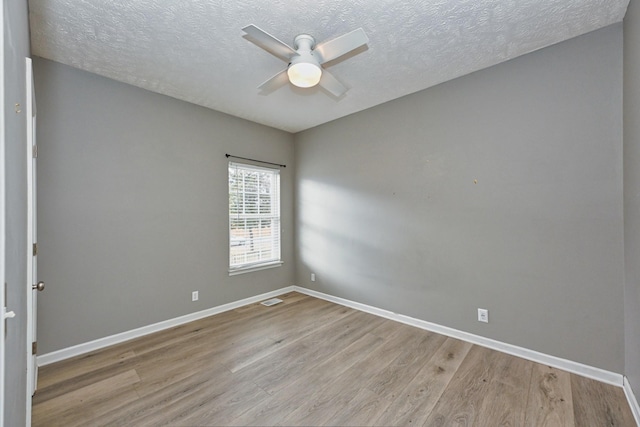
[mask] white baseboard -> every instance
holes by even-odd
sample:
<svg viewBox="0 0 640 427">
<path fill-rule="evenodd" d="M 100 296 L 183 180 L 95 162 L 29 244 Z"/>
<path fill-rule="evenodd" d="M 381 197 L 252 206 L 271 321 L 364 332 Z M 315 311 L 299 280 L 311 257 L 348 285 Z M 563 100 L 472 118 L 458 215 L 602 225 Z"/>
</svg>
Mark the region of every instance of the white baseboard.
<svg viewBox="0 0 640 427">
<path fill-rule="evenodd" d="M 273 291 L 164 321 L 77 345 L 38 356 L 37 360 L 38 366 L 43 366 L 143 336 L 237 308 L 277 296 L 288 292 L 295 291 L 392 320 L 462 340 L 566 371 L 624 388 L 635 416 L 638 418 L 638 404 L 628 383 L 624 379 L 623 375 L 554 356 L 458 330 L 353 301 L 297 286 L 290 286 Z"/>
<path fill-rule="evenodd" d="M 623 386 L 625 394 L 636 422 L 639 427 L 640 425 L 640 406 L 637 400 L 629 382 L 626 376 L 624 378 L 624 382 Z"/>
<path fill-rule="evenodd" d="M 289 286 L 284 288 L 215 307 L 153 324 L 110 336 L 98 339 L 49 353 L 37 356 L 37 362 L 38 366 L 43 366 L 123 342 L 200 319 L 234 309 L 239 307 L 275 297 L 294 290 L 294 286 Z"/>
<path fill-rule="evenodd" d="M 399 322 L 458 339 L 532 361 L 550 366 L 619 387 L 623 387 L 623 375 L 543 353 L 458 330 L 444 326 L 374 307 L 294 285 L 294 291 L 325 300 Z"/>
</svg>

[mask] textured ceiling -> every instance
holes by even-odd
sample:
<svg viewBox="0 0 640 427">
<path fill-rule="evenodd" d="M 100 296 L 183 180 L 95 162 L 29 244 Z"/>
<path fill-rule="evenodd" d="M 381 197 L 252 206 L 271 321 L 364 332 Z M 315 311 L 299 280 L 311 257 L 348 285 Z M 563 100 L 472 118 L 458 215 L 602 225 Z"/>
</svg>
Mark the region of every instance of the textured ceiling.
<svg viewBox="0 0 640 427">
<path fill-rule="evenodd" d="M 290 132 L 297 132 L 391 100 L 622 20 L 630 0 L 262 0 L 30 0 L 32 54 L 120 81 Z M 301 89 L 288 85 L 264 96 L 256 87 L 285 67 L 285 63 L 246 40 L 241 29 L 252 23 L 292 46 L 296 34 L 309 33 L 321 43 L 362 26 L 370 40 L 367 49 L 347 59 L 328 64 L 332 74 L 350 89 L 341 99 L 333 98 L 320 88 Z"/>
</svg>

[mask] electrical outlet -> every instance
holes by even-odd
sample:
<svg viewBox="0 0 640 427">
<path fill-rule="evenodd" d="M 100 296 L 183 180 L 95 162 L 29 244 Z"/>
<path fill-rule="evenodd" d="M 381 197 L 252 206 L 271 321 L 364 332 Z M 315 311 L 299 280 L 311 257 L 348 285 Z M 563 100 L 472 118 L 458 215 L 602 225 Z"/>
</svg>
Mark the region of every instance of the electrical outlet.
<svg viewBox="0 0 640 427">
<path fill-rule="evenodd" d="M 315 273 L 311 273 L 311 281 L 314 282 L 316 281 L 316 278 Z"/>
<path fill-rule="evenodd" d="M 197 301 L 199 298 L 199 292 L 197 291 L 193 291 L 192 294 L 192 301 Z"/>
<path fill-rule="evenodd" d="M 488 323 L 489 321 L 489 311 L 486 309 L 484 309 L 478 308 L 478 321 L 481 322 Z"/>
</svg>

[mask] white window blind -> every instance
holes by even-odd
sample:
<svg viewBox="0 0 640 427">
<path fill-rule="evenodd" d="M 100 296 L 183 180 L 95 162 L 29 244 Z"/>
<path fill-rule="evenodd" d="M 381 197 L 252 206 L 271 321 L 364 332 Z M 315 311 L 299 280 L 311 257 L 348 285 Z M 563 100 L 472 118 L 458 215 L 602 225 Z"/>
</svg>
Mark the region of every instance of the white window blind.
<svg viewBox="0 0 640 427">
<path fill-rule="evenodd" d="M 279 170 L 237 163 L 229 162 L 229 234 L 230 256 L 229 271 L 231 273 L 260 268 L 281 263 L 280 238 L 280 181 Z"/>
</svg>

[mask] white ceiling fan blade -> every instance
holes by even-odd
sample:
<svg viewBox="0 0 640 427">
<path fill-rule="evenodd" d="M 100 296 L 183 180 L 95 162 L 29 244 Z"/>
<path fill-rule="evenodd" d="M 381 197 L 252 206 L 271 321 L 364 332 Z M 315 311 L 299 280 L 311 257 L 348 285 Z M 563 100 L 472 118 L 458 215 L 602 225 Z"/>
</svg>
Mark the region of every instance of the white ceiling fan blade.
<svg viewBox="0 0 640 427">
<path fill-rule="evenodd" d="M 272 92 L 281 87 L 287 84 L 289 81 L 286 68 L 272 77 L 257 87 L 263 92 L 268 93 Z"/>
<path fill-rule="evenodd" d="M 320 86 L 329 92 L 334 96 L 338 98 L 345 94 L 348 89 L 340 82 L 330 73 L 326 70 L 323 69 L 321 78 L 319 84 Z"/>
<path fill-rule="evenodd" d="M 325 63 L 344 55 L 351 51 L 356 49 L 368 43 L 369 40 L 362 28 L 358 29 L 328 41 L 320 43 L 314 50 L 314 54 L 319 60 L 320 64 Z"/>
<path fill-rule="evenodd" d="M 286 62 L 288 62 L 292 56 L 296 54 L 296 51 L 285 43 L 272 36 L 254 25 L 250 25 L 241 29 L 248 34 L 244 37 L 253 43 Z"/>
</svg>

